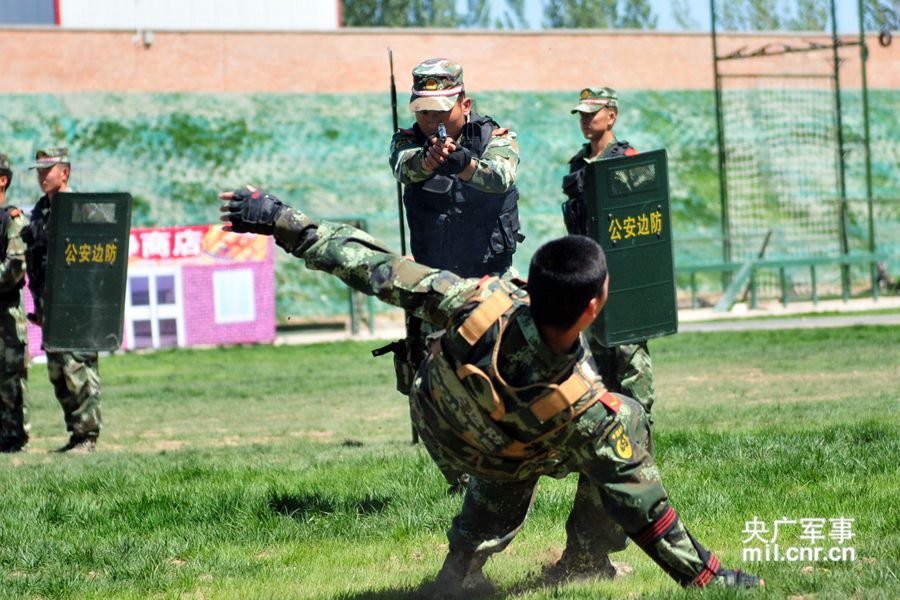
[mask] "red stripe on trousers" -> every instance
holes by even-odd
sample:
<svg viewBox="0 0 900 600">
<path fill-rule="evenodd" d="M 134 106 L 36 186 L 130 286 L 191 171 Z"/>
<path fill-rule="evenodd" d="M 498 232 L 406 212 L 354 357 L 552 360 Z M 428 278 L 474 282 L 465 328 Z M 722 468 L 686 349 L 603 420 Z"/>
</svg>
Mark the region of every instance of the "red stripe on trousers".
<svg viewBox="0 0 900 600">
<path fill-rule="evenodd" d="M 671 506 L 659 520 L 654 523 L 643 533 L 635 540 L 638 545 L 644 546 L 656 540 L 676 519 L 677 515 L 673 508 Z"/>
<path fill-rule="evenodd" d="M 701 572 L 693 582 L 697 587 L 706 587 L 718 571 L 720 565 L 720 561 L 715 555 L 711 555 L 709 560 Z"/>
</svg>

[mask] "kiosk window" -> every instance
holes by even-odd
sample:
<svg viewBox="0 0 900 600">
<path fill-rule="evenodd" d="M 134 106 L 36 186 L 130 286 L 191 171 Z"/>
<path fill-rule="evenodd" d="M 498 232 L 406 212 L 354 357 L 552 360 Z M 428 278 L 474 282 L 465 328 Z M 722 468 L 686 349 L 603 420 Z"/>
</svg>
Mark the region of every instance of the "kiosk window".
<svg viewBox="0 0 900 600">
<path fill-rule="evenodd" d="M 133 322 L 134 336 L 133 344 L 135 348 L 149 348 L 153 346 L 152 339 L 152 324 L 150 320 L 137 320 Z"/>
<path fill-rule="evenodd" d="M 255 296 L 253 271 L 249 269 L 238 269 L 236 270 L 224 270 L 213 273 L 214 310 L 216 323 L 224 323 L 247 322 L 255 320 Z"/>
<path fill-rule="evenodd" d="M 175 279 L 174 275 L 159 275 L 156 279 L 157 304 L 161 304 L 166 305 L 175 304 Z"/>
<path fill-rule="evenodd" d="M 150 304 L 149 277 L 143 276 L 130 277 L 131 305 L 134 306 L 147 306 Z"/>
<path fill-rule="evenodd" d="M 177 345 L 177 319 L 161 319 L 158 321 L 159 335 L 159 347 L 173 347 Z"/>
</svg>

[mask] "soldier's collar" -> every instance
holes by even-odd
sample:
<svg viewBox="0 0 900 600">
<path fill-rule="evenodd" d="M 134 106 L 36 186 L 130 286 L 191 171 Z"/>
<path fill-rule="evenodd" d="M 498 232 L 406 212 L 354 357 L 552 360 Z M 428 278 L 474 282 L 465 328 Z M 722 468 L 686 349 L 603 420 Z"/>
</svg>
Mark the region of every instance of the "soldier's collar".
<svg viewBox="0 0 900 600">
<path fill-rule="evenodd" d="M 565 354 L 559 354 L 552 350 L 543 340 L 528 310 L 527 314 L 520 314 L 518 322 L 523 337 L 538 360 L 552 370 L 561 372 L 570 368 L 577 361 L 581 349 L 580 344 L 576 343 L 572 352 Z"/>
<path fill-rule="evenodd" d="M 586 143 L 582 145 L 582 146 L 576 154 L 571 158 L 569 162 L 572 163 L 580 159 L 585 159 L 589 155 L 590 149 L 590 143 Z"/>
</svg>

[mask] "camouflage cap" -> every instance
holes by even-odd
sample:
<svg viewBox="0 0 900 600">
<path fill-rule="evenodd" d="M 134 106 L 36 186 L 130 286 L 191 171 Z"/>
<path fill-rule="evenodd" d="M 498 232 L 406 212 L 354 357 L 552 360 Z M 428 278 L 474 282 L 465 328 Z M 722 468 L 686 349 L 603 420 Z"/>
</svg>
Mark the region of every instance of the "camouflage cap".
<svg viewBox="0 0 900 600">
<path fill-rule="evenodd" d="M 4 153 L 0 153 L 0 170 L 12 170 L 11 166 L 9 162 L 8 155 Z"/>
<path fill-rule="evenodd" d="M 578 112 L 589 113 L 597 112 L 605 107 L 618 108 L 618 95 L 616 91 L 608 87 L 600 87 L 596 88 L 586 88 L 580 91 L 579 102 L 570 112 L 574 113 Z"/>
<path fill-rule="evenodd" d="M 68 148 L 62 147 L 53 147 L 49 148 L 36 150 L 35 161 L 28 169 L 40 169 L 49 168 L 59 163 L 68 164 L 70 163 Z"/>
<path fill-rule="evenodd" d="M 413 84 L 409 107 L 412 112 L 427 110 L 440 111 L 447 111 L 452 109 L 460 93 L 464 91 L 462 66 L 450 60 L 441 58 L 433 58 L 422 62 L 412 70 Z"/>
</svg>

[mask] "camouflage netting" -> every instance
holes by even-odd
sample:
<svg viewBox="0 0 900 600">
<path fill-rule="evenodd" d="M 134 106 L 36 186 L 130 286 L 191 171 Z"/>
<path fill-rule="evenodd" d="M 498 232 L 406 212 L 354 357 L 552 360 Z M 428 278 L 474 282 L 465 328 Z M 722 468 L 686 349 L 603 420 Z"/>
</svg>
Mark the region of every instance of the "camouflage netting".
<svg viewBox="0 0 900 600">
<path fill-rule="evenodd" d="M 212 223 L 216 218 L 216 192 L 253 181 L 318 218 L 350 217 L 366 219 L 370 231 L 399 249 L 395 188 L 387 163 L 391 117 L 387 93 L 378 95 L 108 94 L 0 95 L 0 148 L 17 167 L 10 202 L 31 206 L 40 194 L 31 174 L 22 170 L 40 145 L 68 145 L 73 155 L 73 186 L 80 191 L 130 191 L 135 198 L 134 227 Z M 677 262 L 682 265 L 718 261 L 721 254 L 713 92 L 622 92 L 618 135 L 640 149 L 667 147 L 669 154 Z M 516 266 L 524 272 L 528 258 L 541 242 L 564 233 L 560 209 L 560 183 L 568 160 L 582 142 L 575 119 L 570 113 L 572 93 L 493 93 L 473 94 L 480 111 L 519 133 L 522 160 L 519 171 L 522 221 L 527 238 L 516 257 Z M 340 284 L 325 276 L 307 271 L 278 253 L 278 317 L 335 315 L 346 313 L 346 295 Z M 900 197 L 900 126 L 894 116 L 900 111 L 900 91 L 875 91 L 870 94 L 875 196 Z M 899 253 L 898 204 L 879 206 L 879 246 Z M 850 155 L 848 167 L 848 196 L 864 196 L 862 156 Z M 851 245 L 865 246 L 866 224 L 864 206 L 851 207 Z M 860 136 L 859 93 L 847 92 L 844 99 L 850 136 Z M 401 124 L 410 125 L 413 116 L 401 107 Z"/>
</svg>

